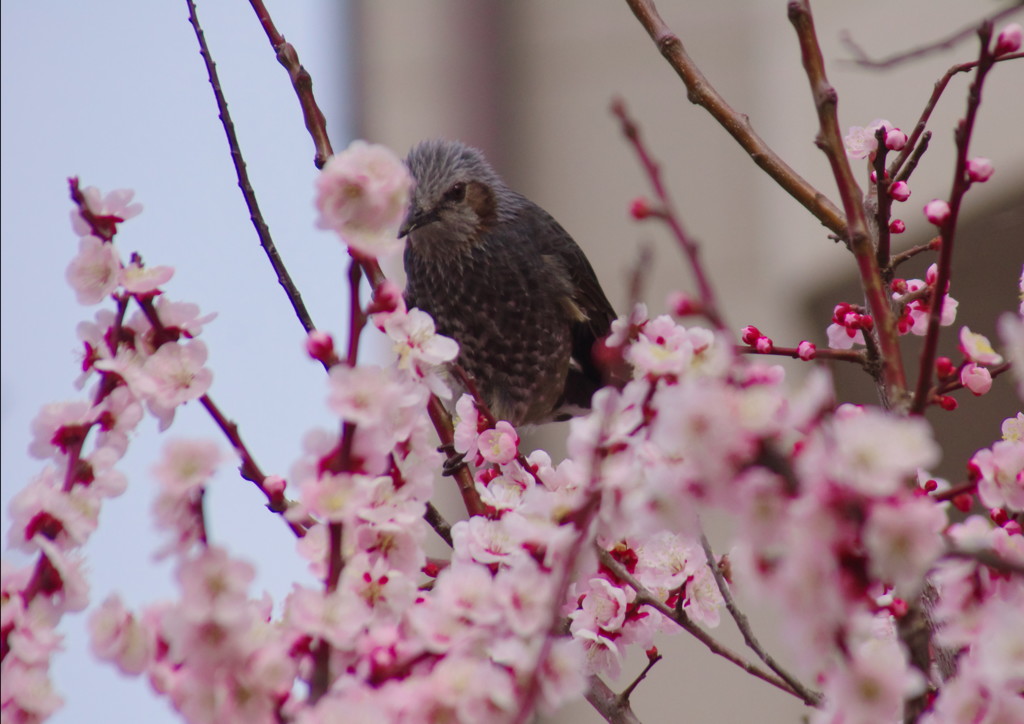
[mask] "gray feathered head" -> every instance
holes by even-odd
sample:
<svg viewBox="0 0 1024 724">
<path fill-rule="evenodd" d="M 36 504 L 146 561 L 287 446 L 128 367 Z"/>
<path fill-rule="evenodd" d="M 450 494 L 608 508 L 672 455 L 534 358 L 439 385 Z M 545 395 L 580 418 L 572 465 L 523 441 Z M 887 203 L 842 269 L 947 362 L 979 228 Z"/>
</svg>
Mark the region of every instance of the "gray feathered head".
<svg viewBox="0 0 1024 724">
<path fill-rule="evenodd" d="M 409 234 L 414 243 L 426 242 L 431 245 L 438 242 L 462 247 L 476 242 L 480 234 L 497 221 L 502 200 L 508 193 L 507 188 L 479 150 L 456 141 L 438 140 L 426 140 L 417 145 L 407 154 L 406 163 L 415 181 L 409 212 L 399 232 L 400 237 Z"/>
</svg>

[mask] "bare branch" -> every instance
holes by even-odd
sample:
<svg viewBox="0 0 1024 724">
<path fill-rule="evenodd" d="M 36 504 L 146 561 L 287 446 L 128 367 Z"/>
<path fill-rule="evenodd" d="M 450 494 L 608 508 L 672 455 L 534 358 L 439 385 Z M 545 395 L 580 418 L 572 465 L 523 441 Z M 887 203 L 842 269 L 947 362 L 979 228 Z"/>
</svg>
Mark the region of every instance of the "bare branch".
<svg viewBox="0 0 1024 724">
<path fill-rule="evenodd" d="M 735 111 L 709 82 L 687 53 L 679 37 L 669 29 L 650 0 L 625 0 L 632 11 L 670 65 L 683 81 L 687 89 L 689 100 L 707 110 L 750 156 L 754 162 L 825 226 L 842 239 L 847 237 L 846 221 L 841 212 L 824 194 L 804 179 L 781 158 L 753 129 L 748 117 Z"/>
</svg>

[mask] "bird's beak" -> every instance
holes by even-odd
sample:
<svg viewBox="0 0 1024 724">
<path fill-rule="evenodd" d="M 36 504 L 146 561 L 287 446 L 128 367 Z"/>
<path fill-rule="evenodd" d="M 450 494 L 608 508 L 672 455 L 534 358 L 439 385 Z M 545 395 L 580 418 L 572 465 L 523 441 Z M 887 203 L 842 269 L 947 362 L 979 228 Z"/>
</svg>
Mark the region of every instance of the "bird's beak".
<svg viewBox="0 0 1024 724">
<path fill-rule="evenodd" d="M 399 229 L 398 237 L 403 238 L 416 229 L 430 223 L 435 220 L 434 216 L 429 212 L 425 211 L 414 204 L 410 208 L 402 224 Z"/>
</svg>

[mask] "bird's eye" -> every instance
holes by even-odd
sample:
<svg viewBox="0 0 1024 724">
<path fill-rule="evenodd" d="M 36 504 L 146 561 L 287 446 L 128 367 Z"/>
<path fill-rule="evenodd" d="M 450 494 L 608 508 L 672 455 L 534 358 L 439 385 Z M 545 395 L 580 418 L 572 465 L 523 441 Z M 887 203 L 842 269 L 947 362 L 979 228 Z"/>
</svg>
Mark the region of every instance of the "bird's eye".
<svg viewBox="0 0 1024 724">
<path fill-rule="evenodd" d="M 465 199 L 466 193 L 466 184 L 463 182 L 457 182 L 446 192 L 445 197 L 446 200 L 452 202 L 460 202 Z"/>
</svg>

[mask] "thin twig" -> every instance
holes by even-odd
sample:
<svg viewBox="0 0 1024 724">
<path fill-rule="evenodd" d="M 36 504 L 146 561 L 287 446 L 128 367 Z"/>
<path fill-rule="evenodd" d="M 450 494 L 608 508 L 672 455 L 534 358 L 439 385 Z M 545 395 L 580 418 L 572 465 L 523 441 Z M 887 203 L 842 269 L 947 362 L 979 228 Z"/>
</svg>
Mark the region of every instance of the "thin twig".
<svg viewBox="0 0 1024 724">
<path fill-rule="evenodd" d="M 627 702 L 632 694 L 639 685 L 646 677 L 651 670 L 663 658 L 659 653 L 648 657 L 648 662 L 644 668 L 624 690 L 620 693 L 619 697 Z"/>
<path fill-rule="evenodd" d="M 612 111 L 620 121 L 623 134 L 631 143 L 658 199 L 659 207 L 654 214 L 665 222 L 675 237 L 686 256 L 697 283 L 703 314 L 715 327 L 724 332 L 730 333 L 718 308 L 713 288 L 708 275 L 701 260 L 699 246 L 685 230 L 672 202 L 661 176 L 659 164 L 654 160 L 641 138 L 637 124 L 629 115 L 624 101 L 618 99 L 612 103 Z"/>
<path fill-rule="evenodd" d="M 975 77 L 969 88 L 966 115 L 958 124 L 955 133 L 957 151 L 952 186 L 948 199 L 949 215 L 939 226 L 941 241 L 933 298 L 930 305 L 927 328 L 920 358 L 919 373 L 911 411 L 916 414 L 922 414 L 931 400 L 931 383 L 938 342 L 942 312 L 951 276 L 955 234 L 960 210 L 964 195 L 972 183 L 967 174 L 967 166 L 969 147 L 981 101 L 984 82 L 994 63 L 994 58 L 989 46 L 992 32 L 991 24 L 984 24 L 978 32 L 981 47 Z"/>
<path fill-rule="evenodd" d="M 756 637 L 745 614 L 740 610 L 731 594 L 731 590 L 718 564 L 706 535 L 701 533 L 701 542 L 708 566 L 712 573 L 718 588 L 723 597 L 727 609 L 741 633 L 747 646 L 752 649 L 759 658 L 807 702 L 812 706 L 819 706 L 823 700 L 822 694 L 807 687 L 774 660 L 762 646 Z"/>
<path fill-rule="evenodd" d="M 889 266 L 894 269 L 910 259 L 922 253 L 929 251 L 937 251 L 941 242 L 941 237 L 935 237 L 927 243 L 915 246 L 898 253 L 892 256 Z"/>
<path fill-rule="evenodd" d="M 453 547 L 453 541 L 451 533 L 451 526 L 434 505 L 428 500 L 423 517 L 434 530 L 445 542 L 449 547 Z"/>
<path fill-rule="evenodd" d="M 779 156 L 753 129 L 748 117 L 734 110 L 710 83 L 687 53 L 679 37 L 667 26 L 650 0 L 625 0 L 633 13 L 652 39 L 663 56 L 683 81 L 687 89 L 689 100 L 707 110 L 750 156 L 754 162 L 824 225 L 840 238 L 847 238 L 847 227 L 841 211 L 820 191 L 804 179 Z"/>
<path fill-rule="evenodd" d="M 274 243 L 267 225 L 260 210 L 256 196 L 248 176 L 246 166 L 212 57 L 206 43 L 204 34 L 199 22 L 193 0 L 186 0 L 189 11 L 189 19 L 198 41 L 201 53 L 215 97 L 220 119 L 226 135 L 239 186 L 248 209 L 260 242 L 295 313 L 307 334 L 316 328 L 298 290 L 286 268 Z"/>
<path fill-rule="evenodd" d="M 749 662 L 719 642 L 692 621 L 683 613 L 675 611 L 658 598 L 633 576 L 603 548 L 596 546 L 597 553 L 600 561 L 619 578 L 628 584 L 637 594 L 636 603 L 640 605 L 648 605 L 661 613 L 699 640 L 714 654 L 721 656 L 746 672 L 800 699 L 809 706 L 816 706 L 815 702 L 804 697 L 782 679 Z"/>
<path fill-rule="evenodd" d="M 856 259 L 863 289 L 874 320 L 882 366 L 882 398 L 888 407 L 901 407 L 905 404 L 906 380 L 899 347 L 897 329 L 869 231 L 862 195 L 853 174 L 844 146 L 838 122 L 837 109 L 838 99 L 836 91 L 829 83 L 808 0 L 793 0 L 788 5 L 789 18 L 795 29 L 800 45 L 803 64 L 807 74 L 819 120 L 820 129 L 816 142 L 828 159 L 841 196 L 849 230 L 849 245 Z"/>
<path fill-rule="evenodd" d="M 855 57 L 851 62 L 861 67 L 876 70 L 886 69 L 913 59 L 917 59 L 933 53 L 951 48 L 965 39 L 975 34 L 982 23 L 992 24 L 1006 17 L 1019 11 L 1024 4 L 1024 0 L 1017 0 L 1013 5 L 996 12 L 983 21 L 976 21 L 970 25 L 942 39 L 925 44 L 909 50 L 897 52 L 879 59 L 872 59 L 852 38 L 848 32 L 841 33 L 840 40 Z"/>
<path fill-rule="evenodd" d="M 867 364 L 866 356 L 863 351 L 855 350 L 822 349 L 816 349 L 813 359 L 827 359 L 854 363 L 863 366 Z M 744 354 L 758 354 L 783 356 L 800 359 L 800 352 L 798 348 L 792 347 L 782 347 L 774 346 L 771 350 L 766 352 L 749 345 L 738 345 L 734 348 L 737 353 Z"/>
<path fill-rule="evenodd" d="M 305 124 L 314 142 L 315 149 L 314 164 L 318 169 L 322 168 L 333 151 L 326 129 L 326 121 L 324 115 L 320 110 L 312 91 L 312 80 L 310 75 L 301 64 L 296 50 L 277 29 L 262 0 L 249 0 L 275 52 L 277 59 L 287 71 L 300 104 Z"/>
<path fill-rule="evenodd" d="M 889 167 L 889 175 L 897 180 L 903 177 L 898 174 L 901 167 L 916 150 L 918 139 L 922 137 L 930 117 L 937 103 L 953 76 L 963 72 L 968 72 L 978 65 L 977 60 L 965 63 L 957 64 L 949 68 L 943 76 L 934 84 L 932 92 L 904 148 Z M 1001 62 L 1024 57 L 1024 53 L 1019 52 L 1000 56 L 995 62 Z"/>
</svg>

